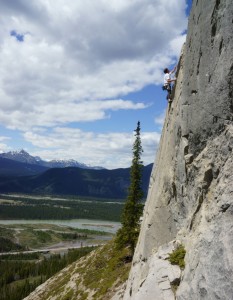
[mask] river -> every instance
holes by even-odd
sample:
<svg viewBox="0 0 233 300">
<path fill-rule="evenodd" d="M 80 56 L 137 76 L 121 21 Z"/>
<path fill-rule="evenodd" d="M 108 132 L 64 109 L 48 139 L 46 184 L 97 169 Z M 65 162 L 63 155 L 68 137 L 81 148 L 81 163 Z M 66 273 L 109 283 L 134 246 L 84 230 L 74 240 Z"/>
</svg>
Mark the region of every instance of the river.
<svg viewBox="0 0 233 300">
<path fill-rule="evenodd" d="M 121 224 L 118 222 L 107 221 L 97 220 L 83 219 L 63 220 L 24 220 L 20 219 L 22 220 L 0 220 L 0 224 L 6 225 L 23 224 L 52 224 L 62 226 L 67 226 L 75 228 L 84 229 L 103 231 L 111 233 L 116 233 L 116 231 L 120 228 Z"/>
</svg>

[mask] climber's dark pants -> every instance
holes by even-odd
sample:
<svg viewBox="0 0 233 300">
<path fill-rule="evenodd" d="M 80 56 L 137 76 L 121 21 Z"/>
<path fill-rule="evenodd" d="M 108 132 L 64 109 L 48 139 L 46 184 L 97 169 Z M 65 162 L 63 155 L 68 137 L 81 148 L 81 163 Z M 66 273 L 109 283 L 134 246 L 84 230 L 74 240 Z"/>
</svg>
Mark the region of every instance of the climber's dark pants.
<svg viewBox="0 0 233 300">
<path fill-rule="evenodd" d="M 164 86 L 167 91 L 167 95 L 166 99 L 168 100 L 171 99 L 172 89 L 171 84 L 168 84 L 164 85 Z"/>
</svg>

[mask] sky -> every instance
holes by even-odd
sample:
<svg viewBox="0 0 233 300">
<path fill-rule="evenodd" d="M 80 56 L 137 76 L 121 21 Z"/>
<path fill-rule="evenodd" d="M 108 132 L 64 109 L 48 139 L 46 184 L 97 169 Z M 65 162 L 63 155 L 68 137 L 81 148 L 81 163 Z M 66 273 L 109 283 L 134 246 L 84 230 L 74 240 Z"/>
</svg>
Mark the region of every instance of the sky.
<svg viewBox="0 0 233 300">
<path fill-rule="evenodd" d="M 0 5 L 0 152 L 16 151 L 23 149 L 35 156 L 40 156 L 43 160 L 62 159 L 73 159 L 91 166 L 100 166 L 110 169 L 130 167 L 132 159 L 132 147 L 134 140 L 134 132 L 140 120 L 143 152 L 142 158 L 144 165 L 154 162 L 156 151 L 158 146 L 167 105 L 166 94 L 161 88 L 163 81 L 163 71 L 164 67 L 173 68 L 176 64 L 186 37 L 187 24 L 192 0 L 55 0 L 1 0 Z"/>
</svg>

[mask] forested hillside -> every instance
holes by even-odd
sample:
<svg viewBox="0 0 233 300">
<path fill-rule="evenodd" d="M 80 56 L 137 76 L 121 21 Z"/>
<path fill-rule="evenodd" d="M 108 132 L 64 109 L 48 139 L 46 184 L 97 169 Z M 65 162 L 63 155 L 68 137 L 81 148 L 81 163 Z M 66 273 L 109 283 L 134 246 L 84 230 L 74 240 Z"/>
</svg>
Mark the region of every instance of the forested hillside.
<svg viewBox="0 0 233 300">
<path fill-rule="evenodd" d="M 13 193 L 40 194 L 52 195 L 50 194 L 63 195 L 74 195 L 90 197 L 95 197 L 117 199 L 124 199 L 127 195 L 128 188 L 130 183 L 129 177 L 130 177 L 130 168 L 122 169 L 108 170 L 104 169 L 100 170 L 90 170 L 71 167 L 63 168 L 50 169 L 43 173 L 38 175 L 8 178 L 2 176 L 0 179 L 0 193 Z M 143 168 L 143 190 L 146 197 L 151 172 L 152 168 L 152 164 L 151 164 Z"/>
<path fill-rule="evenodd" d="M 22 176 L 33 175 L 45 172 L 45 171 L 49 168 L 44 166 L 34 165 L 30 164 L 16 161 L 9 159 L 1 157 L 0 158 L 0 176 L 4 177 L 17 176 Z"/>
</svg>

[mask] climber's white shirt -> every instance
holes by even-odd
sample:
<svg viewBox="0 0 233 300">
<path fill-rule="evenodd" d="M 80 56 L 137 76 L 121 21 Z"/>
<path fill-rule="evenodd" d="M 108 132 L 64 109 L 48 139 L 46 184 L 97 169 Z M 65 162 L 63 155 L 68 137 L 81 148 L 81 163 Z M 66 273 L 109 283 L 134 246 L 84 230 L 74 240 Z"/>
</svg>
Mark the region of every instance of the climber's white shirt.
<svg viewBox="0 0 233 300">
<path fill-rule="evenodd" d="M 171 73 L 166 73 L 164 76 L 164 84 L 168 84 L 168 81 L 166 80 L 171 79 Z"/>
</svg>

